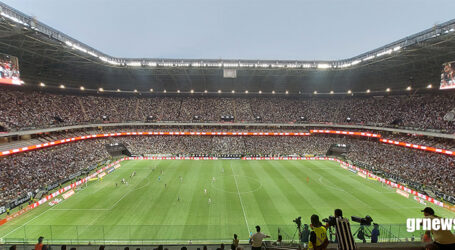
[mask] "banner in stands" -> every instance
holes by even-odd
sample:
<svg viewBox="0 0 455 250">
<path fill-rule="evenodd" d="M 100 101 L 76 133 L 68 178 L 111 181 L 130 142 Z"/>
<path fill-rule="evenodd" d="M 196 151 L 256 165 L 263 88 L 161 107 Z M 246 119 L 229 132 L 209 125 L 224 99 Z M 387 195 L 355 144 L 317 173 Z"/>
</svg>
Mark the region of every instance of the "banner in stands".
<svg viewBox="0 0 455 250">
<path fill-rule="evenodd" d="M 441 75 L 440 89 L 451 89 L 455 88 L 455 61 L 451 62 L 448 62 L 443 64 L 443 67 Z"/>
<path fill-rule="evenodd" d="M 407 198 L 409 198 L 409 193 L 406 192 L 400 189 L 396 189 L 396 193 L 401 195 Z"/>
<path fill-rule="evenodd" d="M 20 80 L 20 75 L 18 59 L 17 57 L 12 56 L 5 54 L 0 53 L 0 84 L 20 85 L 24 83 L 24 82 Z"/>
<path fill-rule="evenodd" d="M 10 155 L 33 150 L 41 149 L 71 142 L 96 138 L 101 138 L 123 136 L 145 136 L 156 135 L 163 136 L 161 135 L 172 136 L 245 136 L 309 136 L 312 134 L 332 134 L 354 136 L 361 136 L 377 138 L 382 142 L 392 144 L 398 146 L 404 146 L 422 150 L 451 155 L 455 155 L 455 151 L 448 150 L 401 142 L 394 141 L 392 140 L 382 139 L 380 134 L 376 134 L 365 132 L 342 131 L 328 130 L 310 130 L 311 133 L 305 132 L 160 132 L 123 132 L 119 133 L 97 134 L 69 138 L 46 143 L 23 147 L 4 151 L 0 151 L 0 156 Z M 156 155 L 146 155 L 147 156 L 155 156 Z"/>
<path fill-rule="evenodd" d="M 69 198 L 70 197 L 75 194 L 74 190 L 72 188 L 71 190 L 67 192 L 62 194 L 63 199 L 65 199 L 65 200 Z"/>
</svg>

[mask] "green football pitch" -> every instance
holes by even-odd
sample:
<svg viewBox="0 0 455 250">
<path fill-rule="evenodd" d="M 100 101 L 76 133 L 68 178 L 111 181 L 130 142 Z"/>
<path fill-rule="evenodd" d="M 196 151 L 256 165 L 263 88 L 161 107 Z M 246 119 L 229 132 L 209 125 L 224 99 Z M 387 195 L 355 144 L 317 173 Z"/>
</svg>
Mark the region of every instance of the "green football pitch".
<svg viewBox="0 0 455 250">
<path fill-rule="evenodd" d="M 424 206 L 412 199 L 398 195 L 393 189 L 373 180 L 366 179 L 340 167 L 338 163 L 330 161 L 302 160 L 276 161 L 214 160 L 134 160 L 122 162 L 122 166 L 103 178 L 103 180 L 90 182 L 73 196 L 52 207 L 47 203 L 15 219 L 0 227 L 0 237 L 4 242 L 25 241 L 35 242 L 38 236 L 44 236 L 47 240 L 55 242 L 125 242 L 129 241 L 144 242 L 216 242 L 229 240 L 235 232 L 243 240 L 247 240 L 256 225 L 262 226 L 262 231 L 276 239 L 279 230 L 285 239 L 289 240 L 293 238 L 296 227 L 292 220 L 301 215 L 303 224 L 309 224 L 309 219 L 312 214 L 318 214 L 321 219 L 333 214 L 334 208 L 342 208 L 345 217 L 369 215 L 385 229 L 389 228 L 394 237 L 404 236 L 406 217 L 422 217 L 421 210 Z M 439 207 L 434 210 L 441 216 L 454 216 L 448 211 Z M 129 184 L 120 184 L 123 177 Z M 354 231 L 358 224 L 351 222 Z M 135 177 L 130 177 L 133 171 L 137 173 Z"/>
</svg>

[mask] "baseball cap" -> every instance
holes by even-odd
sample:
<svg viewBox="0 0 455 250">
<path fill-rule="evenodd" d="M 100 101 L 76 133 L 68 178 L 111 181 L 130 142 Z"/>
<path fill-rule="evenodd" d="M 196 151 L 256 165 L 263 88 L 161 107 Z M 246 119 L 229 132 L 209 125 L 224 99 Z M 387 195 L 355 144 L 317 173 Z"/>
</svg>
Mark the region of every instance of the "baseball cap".
<svg viewBox="0 0 455 250">
<path fill-rule="evenodd" d="M 422 210 L 420 211 L 426 213 L 427 213 L 431 215 L 434 215 L 435 214 L 433 209 L 430 207 L 426 207 Z"/>
</svg>

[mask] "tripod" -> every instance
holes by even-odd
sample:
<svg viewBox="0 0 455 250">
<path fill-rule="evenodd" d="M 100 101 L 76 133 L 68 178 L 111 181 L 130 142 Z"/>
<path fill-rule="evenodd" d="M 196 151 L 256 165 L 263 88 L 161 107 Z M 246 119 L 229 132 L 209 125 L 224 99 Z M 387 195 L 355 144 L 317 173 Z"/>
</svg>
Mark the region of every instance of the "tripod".
<svg viewBox="0 0 455 250">
<path fill-rule="evenodd" d="M 360 225 L 360 226 L 353 235 L 354 236 L 358 235 L 360 232 L 362 237 L 361 238 L 357 237 L 363 241 L 363 243 L 367 243 L 366 242 L 365 236 L 366 236 L 365 232 L 369 233 L 370 236 L 371 234 L 371 230 L 367 227 L 363 226 L 365 225 Z"/>
<path fill-rule="evenodd" d="M 295 236 L 297 233 L 298 231 L 299 233 L 299 239 L 298 241 L 300 242 L 301 229 L 301 225 L 297 225 L 296 231 L 295 229 L 291 242 L 292 245 L 294 242 Z"/>
</svg>

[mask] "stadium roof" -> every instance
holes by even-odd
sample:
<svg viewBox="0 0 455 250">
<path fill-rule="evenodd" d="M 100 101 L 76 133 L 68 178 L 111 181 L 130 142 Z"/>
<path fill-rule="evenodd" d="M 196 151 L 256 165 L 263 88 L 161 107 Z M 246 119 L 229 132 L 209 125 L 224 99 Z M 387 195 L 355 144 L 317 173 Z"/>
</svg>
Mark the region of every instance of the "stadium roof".
<svg viewBox="0 0 455 250">
<path fill-rule="evenodd" d="M 199 59 L 190 60 L 150 58 L 116 58 L 103 53 L 52 28 L 0 2 L 1 21 L 0 26 L 0 52 L 19 57 L 21 78 L 29 85 L 37 85 L 42 82 L 49 86 L 63 86 L 77 88 L 112 90 L 148 92 L 152 89 L 155 93 L 164 92 L 202 92 L 206 91 L 216 93 L 220 90 L 224 93 L 243 92 L 256 93 L 260 91 L 264 93 L 311 93 L 315 91 L 319 93 L 345 93 L 349 90 L 353 92 L 384 91 L 388 88 L 402 91 L 410 85 L 413 89 L 422 89 L 431 84 L 436 87 L 439 83 L 442 63 L 455 60 L 455 19 L 376 49 L 348 59 L 332 61 L 278 61 L 256 60 L 221 60 Z M 232 73 L 231 77 L 224 77 L 224 73 Z"/>
</svg>

